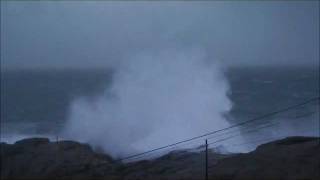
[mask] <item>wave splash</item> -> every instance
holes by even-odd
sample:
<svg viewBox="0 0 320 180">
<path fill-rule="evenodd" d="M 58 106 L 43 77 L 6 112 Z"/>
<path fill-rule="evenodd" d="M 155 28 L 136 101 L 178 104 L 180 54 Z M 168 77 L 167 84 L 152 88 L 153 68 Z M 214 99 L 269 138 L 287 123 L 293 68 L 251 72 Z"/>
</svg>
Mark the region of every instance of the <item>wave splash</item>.
<svg viewBox="0 0 320 180">
<path fill-rule="evenodd" d="M 69 118 L 63 132 L 63 136 L 70 139 L 88 143 L 95 147 L 102 148 L 105 152 L 110 154 L 115 157 L 122 157 L 136 152 L 140 152 L 179 141 L 211 131 L 229 126 L 229 122 L 222 115 L 230 110 L 232 105 L 227 96 L 229 87 L 221 69 L 217 64 L 207 59 L 203 51 L 196 49 L 187 51 L 167 50 L 155 53 L 141 53 L 129 58 L 124 62 L 119 65 L 115 66 L 113 78 L 111 87 L 105 90 L 104 94 L 95 99 L 80 98 L 75 100 L 71 105 Z"/>
</svg>

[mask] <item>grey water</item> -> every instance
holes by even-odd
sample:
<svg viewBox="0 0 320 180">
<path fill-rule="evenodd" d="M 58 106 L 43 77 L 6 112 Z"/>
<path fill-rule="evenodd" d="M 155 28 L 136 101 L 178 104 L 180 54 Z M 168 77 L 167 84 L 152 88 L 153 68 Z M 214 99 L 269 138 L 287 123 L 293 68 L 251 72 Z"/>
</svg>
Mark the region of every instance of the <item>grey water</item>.
<svg viewBox="0 0 320 180">
<path fill-rule="evenodd" d="M 1 141 L 13 141 L 28 135 L 32 136 L 37 135 L 46 135 L 54 137 L 61 129 L 68 118 L 68 112 L 71 102 L 80 97 L 84 97 L 95 99 L 101 94 L 111 85 L 113 72 L 112 69 L 89 69 L 75 70 L 67 69 L 65 70 L 10 70 L 1 72 Z M 233 67 L 226 70 L 225 75 L 227 78 L 230 88 L 228 95 L 233 104 L 231 111 L 224 115 L 231 124 L 237 123 L 292 105 L 299 103 L 311 98 L 319 96 L 319 69 L 316 67 Z M 286 122 L 294 118 L 298 124 L 295 128 L 299 128 L 301 122 L 308 125 L 308 116 L 312 116 L 316 119 L 319 119 L 319 102 L 315 102 L 281 116 Z M 302 130 L 309 131 L 313 134 L 319 133 L 319 127 L 316 127 L 312 124 Z"/>
</svg>

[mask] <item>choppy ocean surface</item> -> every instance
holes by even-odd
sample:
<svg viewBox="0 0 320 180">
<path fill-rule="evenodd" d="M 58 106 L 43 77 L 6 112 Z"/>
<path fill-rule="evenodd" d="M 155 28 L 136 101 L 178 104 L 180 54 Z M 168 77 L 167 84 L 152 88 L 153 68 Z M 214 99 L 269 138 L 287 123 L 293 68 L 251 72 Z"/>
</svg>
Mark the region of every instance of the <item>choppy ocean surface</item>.
<svg viewBox="0 0 320 180">
<path fill-rule="evenodd" d="M 47 136 L 54 139 L 61 129 L 68 118 L 70 104 L 74 99 L 85 96 L 89 98 L 97 98 L 112 82 L 112 71 L 105 69 L 92 69 L 90 70 L 71 70 L 11 71 L 1 72 L 1 141 L 12 142 L 25 137 L 29 137 L 39 135 Z M 232 110 L 225 115 L 230 123 L 237 123 L 292 105 L 305 101 L 305 100 L 319 96 L 319 70 L 315 67 L 244 67 L 240 68 L 231 68 L 227 70 L 225 74 L 229 82 L 230 88 L 228 95 L 233 104 Z M 294 135 L 297 131 L 298 135 L 319 135 L 319 102 L 315 102 L 273 118 L 277 118 L 284 121 L 292 121 L 285 127 L 290 126 L 289 135 Z M 269 117 L 269 122 L 273 119 Z"/>
</svg>

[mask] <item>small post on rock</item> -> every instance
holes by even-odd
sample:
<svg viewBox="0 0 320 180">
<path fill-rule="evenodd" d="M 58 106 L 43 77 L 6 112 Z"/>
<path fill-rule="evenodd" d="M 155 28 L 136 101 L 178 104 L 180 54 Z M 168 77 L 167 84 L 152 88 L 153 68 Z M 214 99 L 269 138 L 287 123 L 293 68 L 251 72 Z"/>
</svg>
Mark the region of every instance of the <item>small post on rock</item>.
<svg viewBox="0 0 320 180">
<path fill-rule="evenodd" d="M 205 165 L 206 170 L 205 168 L 205 180 L 208 180 L 208 147 L 207 138 L 205 142 L 206 143 L 205 146 L 206 144 L 205 156 L 206 160 Z"/>
</svg>

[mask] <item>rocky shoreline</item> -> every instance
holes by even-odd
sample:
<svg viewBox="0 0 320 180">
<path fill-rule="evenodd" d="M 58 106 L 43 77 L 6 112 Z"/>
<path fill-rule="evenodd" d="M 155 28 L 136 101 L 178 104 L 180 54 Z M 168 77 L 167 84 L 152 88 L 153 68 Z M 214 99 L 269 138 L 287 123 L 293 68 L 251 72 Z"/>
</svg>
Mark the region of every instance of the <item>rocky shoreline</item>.
<svg viewBox="0 0 320 180">
<path fill-rule="evenodd" d="M 90 146 L 72 141 L 67 141 L 51 142 L 45 138 L 31 138 L 18 141 L 14 144 L 1 143 L 1 179 L 106 179 L 204 179 L 204 152 L 173 151 L 156 159 L 139 161 L 128 163 L 124 163 L 114 160 L 109 156 L 105 154 L 94 152 Z M 211 151 L 209 153 L 209 179 L 316 179 L 320 179 L 320 138 L 308 137 L 289 137 L 284 139 L 271 142 L 259 146 L 256 150 L 249 153 L 224 155 Z"/>
</svg>

